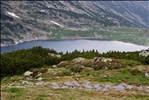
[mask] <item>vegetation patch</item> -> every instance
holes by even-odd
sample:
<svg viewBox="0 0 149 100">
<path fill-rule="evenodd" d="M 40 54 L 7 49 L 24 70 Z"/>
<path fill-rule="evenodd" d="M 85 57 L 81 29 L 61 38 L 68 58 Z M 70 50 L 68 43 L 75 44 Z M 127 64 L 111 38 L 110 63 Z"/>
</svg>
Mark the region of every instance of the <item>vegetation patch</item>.
<svg viewBox="0 0 149 100">
<path fill-rule="evenodd" d="M 92 26 L 91 29 L 85 30 L 76 30 L 62 29 L 58 28 L 54 29 L 52 29 L 52 33 L 54 33 L 48 38 L 51 39 L 59 40 L 66 39 L 77 39 L 78 37 L 80 38 L 97 39 L 103 39 L 116 40 L 126 42 L 142 45 L 149 45 L 149 39 L 148 41 L 149 36 L 149 34 L 148 36 L 149 30 L 147 29 L 142 28 L 128 27 L 118 27 L 114 26 L 101 28 L 96 28 Z"/>
<path fill-rule="evenodd" d="M 13 93 L 17 96 L 15 97 L 21 96 L 25 93 L 24 92 L 22 88 L 17 88 L 13 87 L 15 88 L 7 88 L 2 90 L 2 92 L 8 92 Z"/>
<path fill-rule="evenodd" d="M 149 56 L 145 57 L 139 56 L 139 52 L 138 51 L 134 52 L 122 52 L 110 51 L 106 53 L 100 53 L 97 51 L 93 50 L 87 51 L 83 51 L 81 52 L 77 50 L 75 50 L 72 52 L 71 53 L 67 52 L 65 54 L 61 52 L 57 52 L 54 50 L 46 48 L 43 48 L 39 46 L 28 49 L 24 49 L 6 53 L 1 54 L 1 77 L 16 75 L 23 74 L 24 72 L 33 68 L 40 68 L 55 65 L 57 65 L 57 67 L 65 67 L 65 68 L 75 72 L 80 72 L 82 71 L 84 67 L 92 67 L 96 70 L 103 69 L 117 69 L 122 68 L 128 66 L 134 66 L 142 64 L 147 65 L 149 61 Z M 83 58 L 85 59 L 80 62 L 75 62 L 74 58 L 81 59 L 79 58 Z M 58 53 L 61 57 L 61 58 L 54 56 L 50 56 L 49 53 L 53 55 L 58 55 Z M 94 63 L 92 63 L 92 60 L 94 59 Z M 97 57 L 96 61 L 94 58 Z M 109 58 L 113 60 L 108 60 Z"/>
</svg>

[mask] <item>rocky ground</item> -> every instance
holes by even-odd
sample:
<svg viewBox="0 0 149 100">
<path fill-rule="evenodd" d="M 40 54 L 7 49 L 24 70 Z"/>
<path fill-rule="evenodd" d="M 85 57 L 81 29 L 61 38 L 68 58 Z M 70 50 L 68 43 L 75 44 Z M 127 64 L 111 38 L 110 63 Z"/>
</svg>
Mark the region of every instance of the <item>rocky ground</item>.
<svg viewBox="0 0 149 100">
<path fill-rule="evenodd" d="M 33 68 L 27 71 L 22 75 L 18 75 L 10 77 L 6 77 L 2 79 L 1 84 L 1 100 L 17 100 L 15 99 L 22 100 L 76 100 L 129 100 L 148 100 L 149 98 L 149 74 L 148 76 L 149 66 L 147 65 L 140 65 L 132 67 L 130 66 L 123 66 L 115 60 L 114 59 L 106 58 L 101 58 L 95 57 L 97 58 L 92 59 L 92 66 L 94 67 L 86 67 L 90 65 L 91 59 L 79 58 L 74 59 L 71 61 L 64 61 L 50 67 L 42 68 L 37 69 Z M 100 69 L 96 69 L 97 65 L 99 65 L 99 61 L 101 65 L 101 63 L 104 62 L 109 63 L 107 64 L 112 63 L 112 65 L 119 66 L 118 68 L 114 67 L 115 66 L 100 67 Z M 72 69 L 72 65 L 74 66 L 75 63 L 75 67 L 73 68 Z M 82 67 L 77 67 L 80 65 Z M 77 69 L 79 70 L 73 70 L 75 69 Z"/>
</svg>

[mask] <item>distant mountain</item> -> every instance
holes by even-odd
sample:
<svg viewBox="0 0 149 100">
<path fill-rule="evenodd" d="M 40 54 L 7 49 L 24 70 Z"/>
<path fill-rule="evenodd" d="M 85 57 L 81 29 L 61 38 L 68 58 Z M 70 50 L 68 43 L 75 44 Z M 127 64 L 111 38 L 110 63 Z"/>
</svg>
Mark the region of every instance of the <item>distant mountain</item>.
<svg viewBox="0 0 149 100">
<path fill-rule="evenodd" d="M 1 45 L 6 45 L 10 44 L 11 45 L 19 42 L 40 39 L 64 39 L 87 38 L 103 38 L 105 37 L 101 34 L 101 29 L 103 31 L 108 30 L 105 28 L 114 26 L 119 27 L 135 27 L 146 28 L 144 33 L 141 34 L 141 36 L 148 36 L 149 20 L 149 10 L 148 6 L 149 2 L 147 1 L 63 1 L 59 0 L 61 1 L 1 1 Z M 100 31 L 90 31 L 93 30 L 96 29 L 100 30 Z"/>
</svg>

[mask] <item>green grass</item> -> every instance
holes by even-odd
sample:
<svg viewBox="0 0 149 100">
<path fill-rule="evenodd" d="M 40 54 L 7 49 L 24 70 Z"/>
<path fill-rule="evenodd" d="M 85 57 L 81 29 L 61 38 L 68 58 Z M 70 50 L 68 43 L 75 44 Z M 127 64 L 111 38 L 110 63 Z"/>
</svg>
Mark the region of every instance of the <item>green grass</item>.
<svg viewBox="0 0 149 100">
<path fill-rule="evenodd" d="M 40 95 L 42 94 L 38 95 L 36 99 L 34 100 L 44 100 L 45 95 Z"/>
<path fill-rule="evenodd" d="M 2 95 L 2 97 L 7 99 L 4 100 L 148 100 L 149 97 L 146 95 L 132 95 L 125 97 L 127 98 L 122 98 L 121 93 L 119 93 L 111 91 L 112 92 L 108 95 L 101 93 L 100 94 L 95 91 L 90 91 L 74 89 L 53 89 L 48 87 L 42 86 L 43 87 L 34 86 L 31 86 L 24 88 L 24 94 L 20 96 L 15 95 L 17 94 L 9 94 L 11 93 L 5 91 L 5 93 L 9 93 L 8 94 L 4 96 L 3 92 Z M 11 90 L 10 88 L 6 87 L 5 86 L 5 90 L 8 89 L 6 90 Z M 15 90 L 15 93 L 16 93 L 16 89 L 13 89 L 12 89 L 14 93 L 14 90 Z M 17 91 L 18 93 L 18 90 Z"/>
<path fill-rule="evenodd" d="M 22 96 L 23 94 L 23 89 L 21 88 L 17 88 L 13 87 L 15 88 L 10 88 L 2 90 L 2 92 L 6 92 L 15 93 L 16 96 Z"/>
<path fill-rule="evenodd" d="M 126 95 L 111 91 L 109 95 L 104 94 L 100 93 L 99 95 L 96 91 L 92 91 L 73 89 L 53 89 L 48 86 L 34 86 L 22 85 L 20 86 L 24 88 L 17 88 L 15 84 L 14 86 L 13 83 L 21 82 L 19 80 L 20 78 L 21 80 L 23 76 L 15 76 L 11 77 L 5 78 L 2 80 L 2 97 L 5 98 L 7 99 L 5 100 L 22 100 L 26 99 L 31 100 L 102 100 L 100 99 L 107 100 L 125 100 L 126 98 L 122 98 L 122 95 Z M 131 67 L 128 67 L 119 69 L 109 70 L 103 69 L 96 71 L 93 70 L 89 71 L 82 71 L 79 73 L 75 73 L 72 75 L 70 75 L 70 70 L 64 68 L 60 68 L 54 69 L 50 68 L 50 70 L 46 73 L 42 74 L 43 81 L 52 82 L 62 83 L 68 81 L 72 81 L 78 77 L 79 83 L 83 82 L 86 80 L 88 80 L 94 83 L 107 83 L 118 84 L 124 82 L 128 84 L 138 85 L 139 84 L 147 85 L 149 84 L 149 80 L 148 79 L 143 77 L 144 74 L 142 73 L 136 74 L 138 75 L 133 75 L 130 73 L 131 69 L 135 67 L 135 66 Z M 132 100 L 147 100 L 148 98 L 148 96 L 146 95 L 142 95 L 138 94 L 140 95 L 130 95 L 127 97 L 127 99 Z M 9 83 L 13 84 L 10 86 L 7 84 Z M 107 75 L 107 77 L 102 77 L 105 75 Z M 57 76 L 59 76 L 59 78 L 54 78 Z"/>
<path fill-rule="evenodd" d="M 149 96 L 145 95 L 138 94 L 140 95 L 134 95 L 134 97 L 140 99 L 145 100 L 149 100 Z"/>
<path fill-rule="evenodd" d="M 133 67 L 139 65 L 141 65 L 141 62 L 140 62 L 133 60 L 120 59 L 117 59 L 117 61 L 126 66 L 130 66 Z"/>
<path fill-rule="evenodd" d="M 90 72 L 82 72 L 80 73 L 81 77 L 85 79 L 85 78 L 89 78 L 89 76 L 93 76 L 90 80 L 97 82 L 106 82 L 115 83 L 119 83 L 124 82 L 128 84 L 147 84 L 145 85 L 149 84 L 149 80 L 148 79 L 144 77 L 144 73 L 140 73 L 136 75 L 132 75 L 131 72 L 130 74 L 131 68 L 121 68 L 123 69 L 111 70 L 102 70 Z M 106 76 L 108 77 L 103 77 Z"/>
<path fill-rule="evenodd" d="M 148 40 L 149 36 L 149 30 L 147 29 L 142 28 L 126 27 L 106 27 L 105 29 L 101 29 L 93 28 L 89 30 L 83 30 L 85 31 L 79 30 L 70 30 L 66 29 L 68 30 L 58 28 L 56 29 L 52 29 L 53 34 L 48 38 L 58 40 L 64 39 L 61 37 L 69 38 L 67 39 L 72 38 L 77 39 L 77 36 L 84 38 L 93 38 L 91 39 L 97 38 L 94 34 L 98 35 L 99 37 L 100 35 L 99 39 L 105 39 L 116 40 L 126 42 L 128 42 L 141 45 L 149 45 L 148 42 L 149 44 L 149 38 Z"/>
</svg>

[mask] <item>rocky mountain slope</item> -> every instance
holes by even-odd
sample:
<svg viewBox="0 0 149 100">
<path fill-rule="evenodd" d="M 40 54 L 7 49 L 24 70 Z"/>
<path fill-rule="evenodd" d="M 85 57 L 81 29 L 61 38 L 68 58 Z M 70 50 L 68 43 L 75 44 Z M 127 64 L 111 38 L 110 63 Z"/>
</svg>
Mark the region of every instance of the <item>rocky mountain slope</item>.
<svg viewBox="0 0 149 100">
<path fill-rule="evenodd" d="M 148 14 L 149 11 L 148 6 L 149 2 L 145 1 L 1 1 L 1 45 L 15 44 L 19 42 L 40 39 L 65 39 L 88 38 L 96 38 L 100 39 L 104 38 L 102 34 L 101 35 L 101 30 L 103 31 L 107 31 L 106 27 L 113 26 L 121 27 L 125 26 L 130 27 L 136 27 L 147 28 L 145 29 L 137 29 L 141 31 L 139 36 L 148 37 L 149 30 L 148 32 L 149 25 Z M 89 31 L 95 29 L 99 30 L 97 31 Z M 125 34 L 125 31 L 122 30 L 122 33 Z M 145 40 L 149 41 L 145 38 L 142 38 Z M 137 30 L 133 33 L 138 32 Z"/>
</svg>

